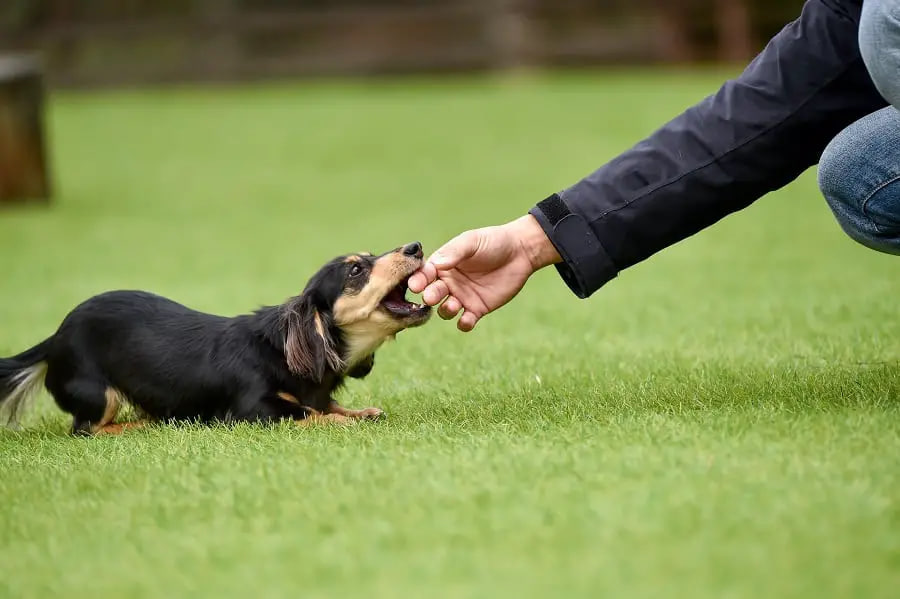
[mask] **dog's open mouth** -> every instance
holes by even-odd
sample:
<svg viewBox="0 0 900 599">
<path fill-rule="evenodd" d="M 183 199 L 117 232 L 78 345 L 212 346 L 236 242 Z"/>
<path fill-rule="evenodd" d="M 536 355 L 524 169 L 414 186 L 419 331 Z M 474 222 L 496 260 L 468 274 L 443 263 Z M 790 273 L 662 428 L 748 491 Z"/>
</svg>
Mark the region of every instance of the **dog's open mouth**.
<svg viewBox="0 0 900 599">
<path fill-rule="evenodd" d="M 406 292 L 408 291 L 407 278 L 403 280 L 395 287 L 381 300 L 380 305 L 388 312 L 395 316 L 399 317 L 420 316 L 426 314 L 430 311 L 430 306 L 414 303 L 406 300 Z"/>
</svg>

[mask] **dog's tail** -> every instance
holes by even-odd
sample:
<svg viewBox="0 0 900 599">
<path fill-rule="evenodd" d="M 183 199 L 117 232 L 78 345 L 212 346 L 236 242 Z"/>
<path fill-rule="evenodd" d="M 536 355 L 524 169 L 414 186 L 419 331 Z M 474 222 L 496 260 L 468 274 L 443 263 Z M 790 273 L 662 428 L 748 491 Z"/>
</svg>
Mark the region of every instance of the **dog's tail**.
<svg viewBox="0 0 900 599">
<path fill-rule="evenodd" d="M 51 338 L 13 357 L 4 359 L 0 357 L 0 423 L 9 428 L 18 428 L 20 420 L 30 406 L 32 400 L 43 382 L 47 366 L 46 362 Z"/>
</svg>

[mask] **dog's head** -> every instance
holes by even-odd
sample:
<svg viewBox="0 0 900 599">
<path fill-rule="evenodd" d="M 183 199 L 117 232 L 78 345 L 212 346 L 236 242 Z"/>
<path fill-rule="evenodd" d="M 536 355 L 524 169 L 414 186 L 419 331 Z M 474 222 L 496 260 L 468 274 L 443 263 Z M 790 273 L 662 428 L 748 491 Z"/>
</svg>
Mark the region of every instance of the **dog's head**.
<svg viewBox="0 0 900 599">
<path fill-rule="evenodd" d="M 430 318 L 431 307 L 410 302 L 405 299 L 408 278 L 423 265 L 422 244 L 413 242 L 377 256 L 366 253 L 340 256 L 323 266 L 309 281 L 302 294 L 284 305 L 285 339 L 284 351 L 288 366 L 294 374 L 319 381 L 327 370 L 359 378 L 365 376 L 372 368 L 374 351 L 385 341 L 404 329 L 422 325 Z"/>
</svg>

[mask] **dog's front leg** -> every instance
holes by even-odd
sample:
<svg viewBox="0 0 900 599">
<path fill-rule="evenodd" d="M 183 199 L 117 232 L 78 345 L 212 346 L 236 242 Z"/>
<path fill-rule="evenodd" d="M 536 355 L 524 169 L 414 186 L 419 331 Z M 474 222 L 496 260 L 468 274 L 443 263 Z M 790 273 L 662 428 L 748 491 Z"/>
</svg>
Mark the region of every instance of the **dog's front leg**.
<svg viewBox="0 0 900 599">
<path fill-rule="evenodd" d="M 137 421 L 130 421 L 118 423 L 110 423 L 103 426 L 98 429 L 97 434 L 114 435 L 122 434 L 124 432 L 129 429 L 141 428 L 146 426 L 150 423 L 145 420 L 139 420 Z"/>
<path fill-rule="evenodd" d="M 300 426 L 310 426 L 324 424 L 348 425 L 355 424 L 357 420 L 335 413 L 324 414 L 316 411 L 305 418 L 299 420 L 295 420 L 295 423 Z"/>
<path fill-rule="evenodd" d="M 282 400 L 300 407 L 305 413 L 305 417 L 296 419 L 298 423 L 305 425 L 328 422 L 347 424 L 353 421 L 364 420 L 377 420 L 385 417 L 383 410 L 373 407 L 360 410 L 353 410 L 345 408 L 331 398 L 324 411 L 319 411 L 307 405 L 302 405 L 296 397 L 286 392 L 278 392 L 278 397 Z"/>
<path fill-rule="evenodd" d="M 303 405 L 293 396 L 285 392 L 279 392 L 277 396 L 283 400 L 301 407 L 305 415 L 301 418 L 295 417 L 294 421 L 297 425 L 304 426 L 308 426 L 322 424 L 335 424 L 346 425 L 354 423 L 355 420 L 338 413 L 324 413 L 309 406 Z"/>
<path fill-rule="evenodd" d="M 379 420 L 386 417 L 384 411 L 375 407 L 371 407 L 360 410 L 354 410 L 345 408 L 334 400 L 330 400 L 329 404 L 324 414 L 333 415 L 338 415 L 357 420 Z"/>
</svg>

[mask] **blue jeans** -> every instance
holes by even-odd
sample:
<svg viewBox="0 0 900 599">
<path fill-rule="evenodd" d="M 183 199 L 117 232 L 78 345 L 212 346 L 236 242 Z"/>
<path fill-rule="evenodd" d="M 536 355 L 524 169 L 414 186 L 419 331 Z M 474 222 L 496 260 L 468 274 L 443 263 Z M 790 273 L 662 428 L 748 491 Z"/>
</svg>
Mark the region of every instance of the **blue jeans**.
<svg viewBox="0 0 900 599">
<path fill-rule="evenodd" d="M 849 236 L 865 246 L 883 252 L 900 255 L 900 0 L 864 0 L 859 36 L 861 54 L 877 89 L 892 105 L 871 114 L 850 125 L 833 139 L 823 153 L 819 163 L 819 186 L 840 225 Z"/>
</svg>

